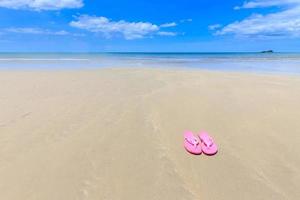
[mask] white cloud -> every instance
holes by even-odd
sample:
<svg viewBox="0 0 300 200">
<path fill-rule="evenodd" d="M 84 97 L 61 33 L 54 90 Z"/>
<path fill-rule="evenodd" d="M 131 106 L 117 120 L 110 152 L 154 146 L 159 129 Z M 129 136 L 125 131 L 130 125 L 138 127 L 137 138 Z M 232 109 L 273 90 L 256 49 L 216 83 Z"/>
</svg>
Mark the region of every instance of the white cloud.
<svg viewBox="0 0 300 200">
<path fill-rule="evenodd" d="M 13 33 L 24 34 L 28 34 L 45 35 L 59 35 L 57 36 L 69 35 L 70 33 L 66 31 L 63 30 L 59 31 L 51 31 L 46 29 L 34 28 L 26 27 L 28 28 L 8 28 L 3 30 L 6 32 Z"/>
<path fill-rule="evenodd" d="M 243 9 L 256 8 L 261 8 L 266 7 L 279 6 L 288 5 L 299 4 L 300 1 L 298 0 L 255 0 L 253 1 L 248 1 L 244 2 L 242 6 L 237 6 L 233 9 L 240 9 L 245 8 Z"/>
<path fill-rule="evenodd" d="M 210 31 L 211 30 L 215 30 L 223 26 L 220 24 L 214 24 L 212 25 L 211 25 L 208 27 Z"/>
<path fill-rule="evenodd" d="M 173 22 L 169 23 L 167 23 L 160 25 L 160 27 L 165 28 L 169 27 L 173 27 L 177 26 L 177 23 Z"/>
<path fill-rule="evenodd" d="M 121 36 L 128 40 L 144 38 L 145 37 L 157 34 L 162 35 L 168 35 L 165 33 L 159 33 L 162 27 L 169 27 L 174 24 L 164 24 L 161 26 L 148 22 L 128 22 L 123 20 L 117 21 L 112 21 L 105 17 L 100 17 L 84 15 L 80 15 L 75 21 L 70 22 L 70 26 L 81 29 L 100 34 L 107 38 L 109 38 L 117 36 Z M 169 31 L 169 35 L 171 35 L 170 33 Z"/>
<path fill-rule="evenodd" d="M 180 23 L 190 22 L 194 21 L 193 20 L 189 18 L 190 19 L 184 19 L 180 20 Z"/>
<path fill-rule="evenodd" d="M 59 10 L 65 8 L 81 8 L 83 5 L 83 0 L 0 0 L 0 7 L 8 8 L 13 9 L 23 9 L 42 10 Z"/>
<path fill-rule="evenodd" d="M 256 0 L 254 1 L 247 2 L 240 8 L 255 8 L 262 7 L 281 6 L 283 10 L 263 15 L 261 14 L 255 14 L 245 19 L 231 23 L 216 32 L 217 35 L 231 34 L 240 36 L 257 37 L 300 37 L 300 0 Z"/>
<path fill-rule="evenodd" d="M 174 36 L 179 35 L 175 32 L 171 32 L 163 31 L 159 31 L 157 34 L 161 36 Z"/>
</svg>

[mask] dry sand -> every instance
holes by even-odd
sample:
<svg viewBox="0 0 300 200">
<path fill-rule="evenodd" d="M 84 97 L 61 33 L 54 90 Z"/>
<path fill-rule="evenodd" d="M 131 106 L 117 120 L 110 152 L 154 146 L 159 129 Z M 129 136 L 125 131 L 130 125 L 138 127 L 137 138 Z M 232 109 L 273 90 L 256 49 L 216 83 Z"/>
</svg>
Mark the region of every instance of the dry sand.
<svg viewBox="0 0 300 200">
<path fill-rule="evenodd" d="M 146 69 L 116 69 L 53 71 L 0 71 L 0 200 L 99 200 L 106 199 L 110 200 L 175 199 L 225 200 L 288 199 L 296 200 L 300 198 L 300 77 L 200 71 L 194 70 Z M 219 153 L 213 157 L 191 155 L 184 151 L 182 133 L 186 128 L 196 132 L 204 129 L 212 134 L 220 148 Z"/>
</svg>

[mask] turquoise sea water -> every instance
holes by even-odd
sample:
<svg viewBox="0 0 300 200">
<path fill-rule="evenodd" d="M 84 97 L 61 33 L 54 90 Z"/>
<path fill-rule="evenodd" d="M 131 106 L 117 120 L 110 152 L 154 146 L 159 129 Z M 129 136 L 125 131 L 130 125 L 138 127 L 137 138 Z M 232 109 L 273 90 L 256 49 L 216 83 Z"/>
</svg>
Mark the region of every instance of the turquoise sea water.
<svg viewBox="0 0 300 200">
<path fill-rule="evenodd" d="M 0 69 L 50 69 L 91 68 L 114 67 L 161 67 L 176 68 L 180 67 L 189 68 L 196 68 L 209 70 L 232 71 L 258 72 L 269 73 L 300 74 L 300 53 L 274 53 L 270 54 L 254 53 L 29 53 L 0 53 Z"/>
</svg>

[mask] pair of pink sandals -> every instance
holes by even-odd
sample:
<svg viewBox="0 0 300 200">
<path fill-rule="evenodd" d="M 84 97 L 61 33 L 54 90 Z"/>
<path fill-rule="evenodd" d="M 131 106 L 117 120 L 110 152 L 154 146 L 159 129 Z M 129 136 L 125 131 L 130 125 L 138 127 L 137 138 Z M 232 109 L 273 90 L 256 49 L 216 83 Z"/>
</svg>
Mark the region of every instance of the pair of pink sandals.
<svg viewBox="0 0 300 200">
<path fill-rule="evenodd" d="M 202 152 L 207 155 L 212 155 L 216 154 L 218 150 L 217 146 L 214 142 L 212 138 L 212 137 L 209 136 L 208 133 L 204 132 L 199 133 L 197 137 L 190 131 L 185 131 L 184 134 L 184 146 L 187 151 L 192 154 L 196 155 L 200 155 Z"/>
</svg>

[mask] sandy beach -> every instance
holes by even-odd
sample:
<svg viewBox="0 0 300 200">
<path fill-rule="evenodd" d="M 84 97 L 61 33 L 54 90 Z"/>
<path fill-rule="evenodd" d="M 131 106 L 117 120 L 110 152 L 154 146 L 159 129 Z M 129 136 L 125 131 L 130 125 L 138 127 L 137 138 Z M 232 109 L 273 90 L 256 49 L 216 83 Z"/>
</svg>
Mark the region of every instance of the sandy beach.
<svg viewBox="0 0 300 200">
<path fill-rule="evenodd" d="M 230 72 L 221 72 L 187 69 L 108 68 L 91 70 L 4 70 L 0 71 L 0 200 L 97 200 L 101 199 L 116 200 L 168 199 L 227 200 L 267 200 L 296 200 L 300 198 L 300 76 L 270 75 Z M 199 131 L 206 130 L 213 136 L 220 149 L 217 155 L 210 157 L 204 155 L 196 156 L 187 153 L 183 147 L 183 130 Z"/>
</svg>

